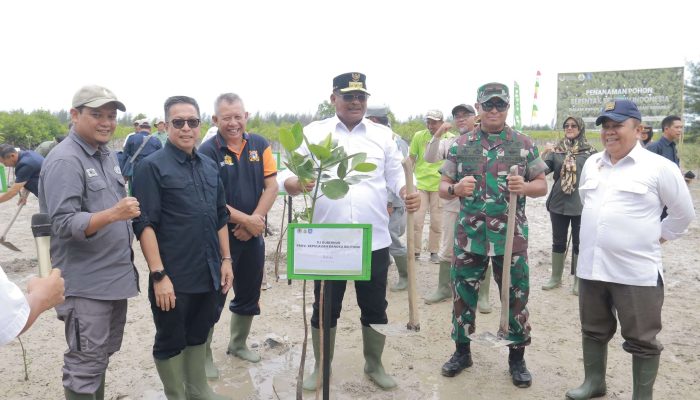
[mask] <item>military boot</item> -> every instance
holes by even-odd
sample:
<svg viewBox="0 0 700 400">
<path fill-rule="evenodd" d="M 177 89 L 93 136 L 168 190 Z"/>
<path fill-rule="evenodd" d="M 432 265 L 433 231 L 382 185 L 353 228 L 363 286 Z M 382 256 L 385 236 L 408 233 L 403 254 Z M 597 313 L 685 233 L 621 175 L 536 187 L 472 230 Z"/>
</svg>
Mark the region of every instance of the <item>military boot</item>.
<svg viewBox="0 0 700 400">
<path fill-rule="evenodd" d="M 484 278 L 480 285 L 478 297 L 478 303 L 477 308 L 480 313 L 489 314 L 492 310 L 489 299 L 489 293 L 492 275 L 492 266 L 487 266 Z"/>
<path fill-rule="evenodd" d="M 317 380 L 319 379 L 320 375 L 319 371 L 322 366 L 320 360 L 321 360 L 320 341 L 320 329 L 311 327 L 314 358 L 315 362 L 313 372 L 303 380 L 303 389 L 306 390 L 312 391 L 316 390 L 317 384 Z M 336 328 L 330 328 L 330 361 L 332 364 L 334 353 L 335 342 L 336 334 Z"/>
<path fill-rule="evenodd" d="M 572 252 L 572 267 L 571 267 L 574 277 L 574 282 L 571 290 L 571 294 L 578 296 L 579 279 L 576 275 L 576 271 L 577 265 L 578 254 Z"/>
<path fill-rule="evenodd" d="M 185 384 L 184 355 L 182 351 L 180 354 L 165 360 L 154 359 L 156 368 L 164 389 L 164 394 L 168 400 L 186 400 Z"/>
<path fill-rule="evenodd" d="M 194 346 L 188 346 L 183 350 L 184 360 L 185 382 L 185 390 L 187 400 L 225 400 L 226 397 L 216 394 L 209 385 L 205 372 L 206 352 L 205 344 Z"/>
<path fill-rule="evenodd" d="M 509 372 L 512 378 L 512 382 L 516 387 L 523 388 L 531 387 L 532 377 L 526 366 L 524 356 L 525 348 L 523 347 L 516 349 L 511 347 L 509 350 Z"/>
<path fill-rule="evenodd" d="M 582 342 L 585 378 L 583 384 L 576 388 L 567 391 L 566 398 L 572 400 L 583 400 L 598 397 L 603 397 L 606 393 L 606 385 L 605 378 L 607 359 L 607 344 L 589 338 L 583 337 Z"/>
<path fill-rule="evenodd" d="M 407 255 L 402 255 L 393 257 L 398 271 L 399 279 L 396 284 L 390 287 L 390 291 L 394 292 L 406 290 L 407 286 Z"/>
<path fill-rule="evenodd" d="M 381 359 L 383 352 L 386 337 L 370 327 L 362 326 L 363 348 L 363 353 L 365 360 L 364 371 L 372 381 L 382 389 L 387 390 L 396 387 L 397 385 L 393 378 L 385 372 Z"/>
<path fill-rule="evenodd" d="M 562 275 L 564 267 L 564 260 L 565 254 L 563 253 L 552 252 L 552 271 L 550 280 L 544 285 L 542 287 L 543 290 L 551 290 L 560 287 L 561 283 Z"/>
<path fill-rule="evenodd" d="M 213 360 L 213 356 L 211 348 L 212 336 L 213 338 L 214 327 L 212 327 L 209 332 L 207 340 L 205 344 L 206 352 L 206 358 L 205 369 L 206 375 L 208 379 L 219 379 L 219 372 Z"/>
<path fill-rule="evenodd" d="M 653 387 L 657 374 L 660 356 L 656 354 L 655 356 L 644 358 L 637 356 L 633 356 L 633 389 L 632 400 L 651 400 L 653 397 Z"/>
<path fill-rule="evenodd" d="M 246 344 L 246 341 L 250 331 L 253 319 L 253 315 L 240 315 L 236 313 L 232 313 L 230 323 L 230 340 L 227 351 L 227 354 L 231 354 L 237 357 L 254 363 L 260 361 L 260 356 L 249 349 Z"/>
<path fill-rule="evenodd" d="M 435 292 L 425 298 L 425 304 L 432 304 L 444 301 L 452 298 L 452 291 L 450 285 L 450 274 L 451 262 L 441 261 L 439 265 L 439 269 L 438 286 Z"/>
<path fill-rule="evenodd" d="M 441 373 L 444 376 L 449 377 L 453 377 L 458 374 L 464 369 L 473 366 L 470 349 L 470 342 L 467 343 L 456 343 L 456 350 L 447 362 L 442 366 Z"/>
</svg>

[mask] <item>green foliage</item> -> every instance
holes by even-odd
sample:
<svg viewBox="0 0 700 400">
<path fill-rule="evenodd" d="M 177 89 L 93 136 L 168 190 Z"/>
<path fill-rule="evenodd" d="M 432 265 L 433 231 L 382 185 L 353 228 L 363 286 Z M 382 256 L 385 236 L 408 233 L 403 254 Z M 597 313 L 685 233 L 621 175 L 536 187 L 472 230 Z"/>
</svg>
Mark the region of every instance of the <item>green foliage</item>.
<svg viewBox="0 0 700 400">
<path fill-rule="evenodd" d="M 685 134 L 684 141 L 690 143 L 700 143 L 700 62 L 695 63 L 689 62 L 687 66 L 687 70 L 689 77 L 686 81 L 685 88 L 685 113 L 687 117 L 686 121 L 690 121 L 690 123 L 685 130 Z"/>
<path fill-rule="evenodd" d="M 315 117 L 317 119 L 323 119 L 332 117 L 336 114 L 335 106 L 331 104 L 328 100 L 324 100 L 323 102 L 318 105 L 317 110 Z"/>
<path fill-rule="evenodd" d="M 411 140 L 416 132 L 427 129 L 425 121 L 422 117 L 412 117 L 407 121 L 402 123 L 400 122 L 395 122 L 392 126 L 392 130 L 400 136 L 407 142 L 410 143 Z"/>
<path fill-rule="evenodd" d="M 342 146 L 338 146 L 337 141 L 333 140 L 331 132 L 320 143 L 310 143 L 304 134 L 301 124 L 297 122 L 290 128 L 280 128 L 279 133 L 279 139 L 286 153 L 286 167 L 298 177 L 302 187 L 312 181 L 317 181 L 313 193 L 303 192 L 306 208 L 301 212 L 295 213 L 295 220 L 309 222 L 313 221 L 313 210 L 316 202 L 322 195 L 334 200 L 342 198 L 348 193 L 350 185 L 358 183 L 362 179 L 370 176 L 351 173 L 356 172 L 370 172 L 376 169 L 376 164 L 366 162 L 366 153 L 359 153 L 348 155 Z M 302 155 L 297 150 L 305 143 L 311 154 Z M 330 173 L 335 169 L 337 177 L 333 177 Z M 307 205 L 310 198 L 311 206 Z"/>
<path fill-rule="evenodd" d="M 68 129 L 66 125 L 61 123 L 58 117 L 45 110 L 37 110 L 27 114 L 22 110 L 17 110 L 8 112 L 0 112 L 0 130 L 3 143 L 7 143 L 25 149 L 33 149 L 39 144 L 44 141 L 51 140 L 58 135 L 65 135 Z"/>
</svg>

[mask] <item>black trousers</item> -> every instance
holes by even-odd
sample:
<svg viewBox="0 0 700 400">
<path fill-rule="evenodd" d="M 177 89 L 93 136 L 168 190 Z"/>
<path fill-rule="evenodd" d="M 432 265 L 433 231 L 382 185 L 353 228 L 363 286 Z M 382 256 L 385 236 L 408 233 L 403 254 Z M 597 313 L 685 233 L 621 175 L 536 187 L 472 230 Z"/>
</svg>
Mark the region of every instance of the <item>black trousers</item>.
<svg viewBox="0 0 700 400">
<path fill-rule="evenodd" d="M 219 297 L 219 292 L 213 291 L 193 294 L 176 292 L 175 308 L 166 312 L 157 307 L 152 282 L 149 282 L 149 289 L 148 294 L 156 330 L 153 351 L 154 358 L 161 360 L 166 360 L 179 354 L 185 347 L 205 344 L 210 329 L 214 324 L 216 318 L 217 304 Z"/>
<path fill-rule="evenodd" d="M 265 255 L 265 244 L 262 236 L 254 237 L 244 242 L 236 240 L 231 233 L 231 239 L 229 241 L 233 265 L 234 280 L 233 285 L 234 296 L 229 305 L 229 310 L 237 314 L 248 316 L 260 314 L 260 309 L 259 302 L 264 271 Z"/>
<path fill-rule="evenodd" d="M 552 238 L 553 240 L 552 251 L 558 253 L 565 253 L 567 242 L 569 225 L 571 226 L 572 248 L 573 254 L 578 254 L 579 250 L 580 236 L 579 237 L 580 230 L 581 216 L 572 216 L 559 214 L 550 212 L 550 216 L 552 228 Z"/>
<path fill-rule="evenodd" d="M 362 325 L 367 326 L 371 324 L 384 324 L 388 323 L 386 311 L 388 304 L 386 299 L 387 274 L 389 263 L 389 248 L 384 248 L 372 252 L 371 269 L 371 279 L 367 281 L 355 281 L 355 286 L 357 302 L 361 312 L 360 318 Z M 335 327 L 341 312 L 347 281 L 326 281 L 326 287 L 332 286 L 331 327 Z M 319 328 L 319 304 L 321 281 L 314 281 L 314 295 L 313 314 L 311 320 L 312 327 Z"/>
</svg>

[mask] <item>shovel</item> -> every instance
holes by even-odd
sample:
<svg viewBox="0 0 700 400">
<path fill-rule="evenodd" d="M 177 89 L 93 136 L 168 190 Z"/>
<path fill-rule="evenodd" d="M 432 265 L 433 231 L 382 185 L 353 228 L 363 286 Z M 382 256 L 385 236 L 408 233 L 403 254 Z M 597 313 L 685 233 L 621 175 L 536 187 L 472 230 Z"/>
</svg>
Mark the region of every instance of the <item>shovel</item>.
<svg viewBox="0 0 700 400">
<path fill-rule="evenodd" d="M 15 213 L 8 224 L 0 237 L 0 244 L 6 247 L 11 250 L 21 252 L 21 250 L 11 243 L 6 240 L 7 234 L 18 216 L 24 205 L 22 202 L 18 207 Z"/>
<path fill-rule="evenodd" d="M 410 333 L 419 332 L 420 326 L 417 304 L 417 294 L 416 279 L 415 258 L 409 256 L 407 259 L 407 270 L 409 309 L 409 321 L 405 326 L 393 324 L 371 324 L 370 326 L 375 330 L 385 336 L 406 336 Z M 402 161 L 406 183 L 406 191 L 407 195 L 415 192 L 413 181 L 413 161 L 408 157 Z M 412 212 L 407 212 L 406 246 L 409 252 L 414 248 L 414 235 L 413 224 L 414 216 Z"/>
<path fill-rule="evenodd" d="M 470 340 L 478 344 L 490 347 L 508 346 L 514 342 L 506 339 L 508 333 L 510 277 L 514 231 L 515 225 L 515 214 L 517 206 L 517 194 L 510 192 L 509 201 L 506 236 L 501 286 L 501 312 L 500 325 L 497 334 L 489 332 L 484 332 L 480 334 L 474 334 L 469 336 Z M 510 176 L 517 174 L 517 165 L 513 165 L 510 170 Z"/>
</svg>

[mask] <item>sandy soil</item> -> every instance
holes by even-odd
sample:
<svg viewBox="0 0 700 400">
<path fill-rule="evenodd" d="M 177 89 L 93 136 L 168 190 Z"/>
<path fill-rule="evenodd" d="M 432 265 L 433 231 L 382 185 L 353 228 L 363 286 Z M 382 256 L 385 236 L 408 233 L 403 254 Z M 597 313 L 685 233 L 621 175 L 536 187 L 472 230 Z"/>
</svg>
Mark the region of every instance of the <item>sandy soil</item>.
<svg viewBox="0 0 700 400">
<path fill-rule="evenodd" d="M 449 302 L 429 306 L 420 301 L 421 332 L 407 336 L 388 338 L 383 360 L 387 371 L 396 378 L 400 388 L 386 392 L 380 390 L 364 376 L 359 313 L 350 283 L 339 324 L 331 388 L 331 399 L 562 399 L 567 389 L 578 385 L 583 378 L 578 317 L 578 298 L 568 294 L 573 279 L 568 275 L 561 289 L 545 292 L 539 288 L 548 279 L 551 240 L 549 219 L 542 199 L 529 200 L 531 280 L 530 307 L 533 339 L 525 358 L 534 378 L 531 389 L 517 389 L 511 384 L 507 369 L 507 349 L 472 346 L 474 366 L 454 378 L 443 378 L 438 371 L 454 349 L 449 336 L 451 306 Z M 225 354 L 230 314 L 226 310 L 216 328 L 213 346 L 215 359 L 223 378 L 211 383 L 219 393 L 238 399 L 292 399 L 303 339 L 302 302 L 302 282 L 275 282 L 273 258 L 279 235 L 268 237 L 268 281 L 272 287 L 262 294 L 262 315 L 255 319 L 248 342 L 262 354 L 261 363 L 251 364 Z M 664 262 L 666 273 L 666 300 L 663 313 L 665 326 L 659 338 L 665 347 L 655 389 L 657 399 L 697 398 L 697 388 L 700 383 L 696 373 L 700 368 L 700 322 L 696 312 L 700 307 L 700 273 L 697 268 L 700 256 L 694 251 L 700 242 L 700 227 L 695 220 L 687 237 L 664 245 Z M 0 349 L 0 397 L 4 399 L 62 399 L 61 375 L 62 353 L 65 348 L 62 325 L 52 312 L 46 312 L 23 338 L 29 364 L 29 380 L 25 382 L 20 343 L 16 340 Z M 144 293 L 129 301 L 129 312 L 122 350 L 113 356 L 108 370 L 106 399 L 163 399 L 162 389 L 151 355 L 154 329 L 146 297 Z M 6 237 L 23 251 L 19 254 L 0 246 L 0 263 L 11 278 L 24 288 L 28 277 L 37 272 L 36 251 L 30 229 L 30 218 L 39 208 L 33 196 Z M 631 399 L 631 356 L 622 350 L 619 333 L 611 342 L 607 375 L 608 399 Z M 388 297 L 390 323 L 405 324 L 408 319 L 407 293 L 390 293 Z M 418 292 L 421 297 L 434 290 L 438 267 L 424 259 L 418 265 Z M 477 317 L 477 331 L 497 331 L 500 308 L 497 293 L 492 289 L 491 298 L 495 312 Z M 283 207 L 281 197 L 268 218 L 272 228 L 279 233 Z M 4 227 L 16 209 L 13 201 L 0 205 L 0 227 Z M 136 242 L 137 267 L 143 272 L 147 267 Z M 690 186 L 697 209 L 700 196 L 700 184 Z M 389 281 L 396 281 L 396 269 L 391 267 Z M 306 370 L 312 367 L 310 349 Z M 142 287 L 146 287 L 146 273 L 142 277 Z M 309 285 L 307 299 L 313 294 Z M 314 398 L 308 392 L 304 398 Z"/>
</svg>

